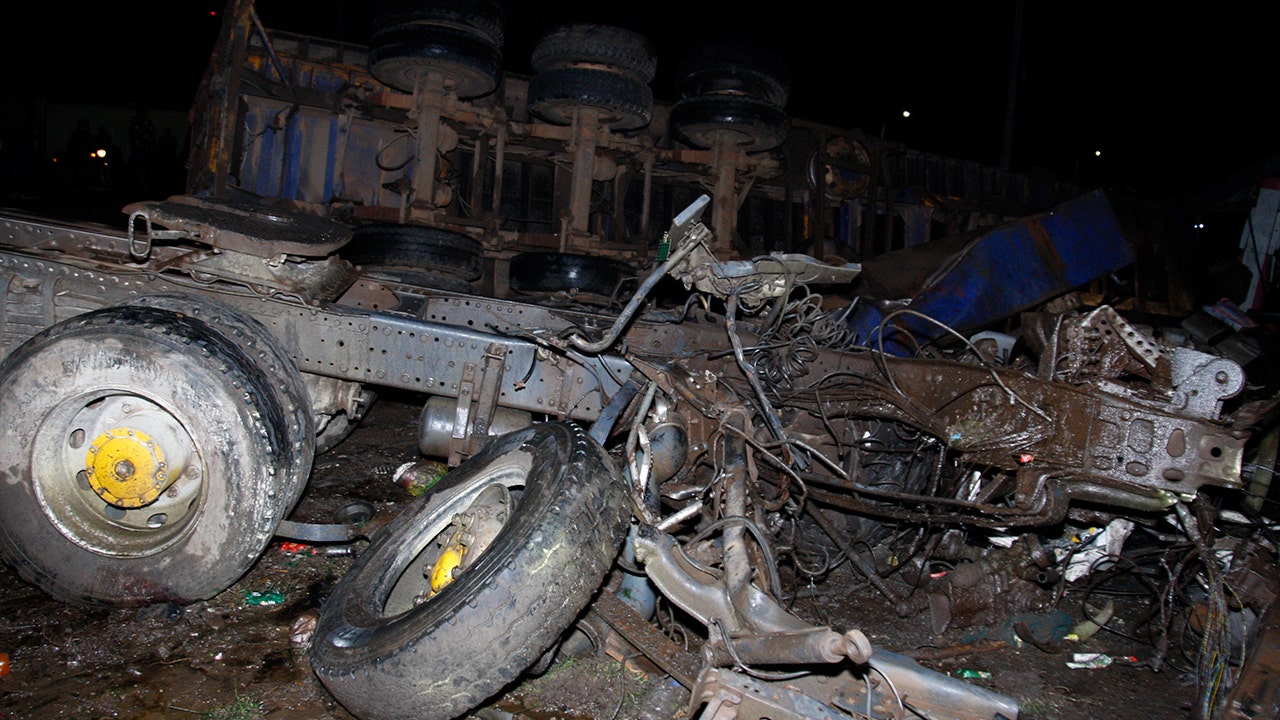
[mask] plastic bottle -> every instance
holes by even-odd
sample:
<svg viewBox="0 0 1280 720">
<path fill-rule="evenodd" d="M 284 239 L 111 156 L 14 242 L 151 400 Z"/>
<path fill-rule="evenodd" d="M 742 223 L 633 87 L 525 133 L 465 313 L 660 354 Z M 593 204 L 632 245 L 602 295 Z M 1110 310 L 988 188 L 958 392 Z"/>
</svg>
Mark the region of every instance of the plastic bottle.
<svg viewBox="0 0 1280 720">
<path fill-rule="evenodd" d="M 440 481 L 449 470 L 447 464 L 436 461 L 426 460 L 425 461 L 405 463 L 398 468 L 393 476 L 394 481 L 415 497 L 420 496 Z"/>
</svg>

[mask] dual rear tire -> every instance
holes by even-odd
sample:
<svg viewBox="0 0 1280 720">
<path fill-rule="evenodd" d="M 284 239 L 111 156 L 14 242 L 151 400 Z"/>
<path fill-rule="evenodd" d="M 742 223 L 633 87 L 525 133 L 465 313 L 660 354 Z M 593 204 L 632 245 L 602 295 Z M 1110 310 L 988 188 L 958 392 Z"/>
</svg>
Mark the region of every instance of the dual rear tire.
<svg viewBox="0 0 1280 720">
<path fill-rule="evenodd" d="M 585 109 L 595 110 L 598 123 L 617 131 L 635 130 L 649 124 L 652 118 L 654 97 L 650 84 L 656 72 L 656 59 L 649 41 L 643 36 L 624 28 L 591 24 L 573 24 L 559 27 L 540 38 L 533 51 L 532 62 L 535 72 L 529 84 L 529 108 L 533 114 L 552 124 L 567 126 L 574 122 L 575 115 Z"/>
<path fill-rule="evenodd" d="M 440 89 L 466 99 L 487 95 L 495 90 L 502 76 L 502 47 L 504 40 L 504 11 L 497 3 L 480 0 L 438 0 L 431 3 L 391 2 L 375 15 L 369 54 L 370 73 L 382 83 L 398 90 L 411 93 L 429 81 L 429 76 L 435 76 Z"/>
<path fill-rule="evenodd" d="M 315 437 L 307 394 L 297 370 L 259 323 L 229 307 L 172 296 L 82 314 L 50 327 L 19 347 L 0 366 L 0 517 L 0 551 L 20 575 L 58 599 L 74 604 L 139 605 L 160 602 L 187 603 L 212 597 L 233 584 L 255 562 L 303 490 L 315 452 Z"/>
</svg>

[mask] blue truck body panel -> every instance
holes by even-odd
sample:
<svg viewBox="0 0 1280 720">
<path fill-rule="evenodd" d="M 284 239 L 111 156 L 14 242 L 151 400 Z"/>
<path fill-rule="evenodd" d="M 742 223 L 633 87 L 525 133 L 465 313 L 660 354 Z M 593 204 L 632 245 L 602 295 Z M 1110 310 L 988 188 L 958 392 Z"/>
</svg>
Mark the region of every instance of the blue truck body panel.
<svg viewBox="0 0 1280 720">
<path fill-rule="evenodd" d="M 1047 212 L 1030 216 L 964 240 L 950 254 L 925 256 L 913 249 L 888 254 L 864 264 L 864 275 L 880 267 L 892 275 L 896 263 L 906 272 L 915 272 L 919 279 L 906 297 L 863 297 L 847 320 L 858 344 L 901 356 L 915 355 L 917 347 L 948 333 L 943 325 L 963 334 L 971 333 L 1121 269 L 1134 262 L 1134 253 L 1104 192 L 1095 191 L 1064 203 Z"/>
</svg>

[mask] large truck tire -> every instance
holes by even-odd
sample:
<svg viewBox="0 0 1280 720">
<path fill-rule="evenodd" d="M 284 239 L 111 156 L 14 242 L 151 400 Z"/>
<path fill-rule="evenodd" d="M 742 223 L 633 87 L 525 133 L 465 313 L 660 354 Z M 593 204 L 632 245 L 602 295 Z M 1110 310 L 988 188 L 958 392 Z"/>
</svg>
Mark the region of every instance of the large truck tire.
<svg viewBox="0 0 1280 720">
<path fill-rule="evenodd" d="M 485 259 L 484 246 L 480 241 L 460 233 L 428 226 L 403 224 L 373 224 L 356 227 L 351 240 L 340 252 L 340 256 L 366 271 L 400 278 L 407 283 L 426 275 L 433 278 L 449 277 L 466 282 L 478 280 L 483 276 Z"/>
<path fill-rule="evenodd" d="M 487 95 L 496 89 L 502 78 L 501 50 L 486 38 L 473 32 L 440 25 L 407 23 L 374 33 L 369 52 L 369 72 L 384 85 L 412 94 L 429 73 L 438 77 L 443 90 L 453 92 L 463 100 Z"/>
<path fill-rule="evenodd" d="M 238 344 L 212 325 L 187 314 L 151 307 L 112 307 L 75 316 L 38 333 L 0 363 L 0 550 L 19 575 L 57 598 L 72 604 L 137 605 L 159 602 L 187 603 L 212 597 L 236 582 L 258 558 L 293 501 L 298 472 L 311 461 L 298 454 L 288 412 L 272 377 Z"/>
<path fill-rule="evenodd" d="M 572 124 L 575 113 L 584 108 L 595 108 L 600 123 L 619 131 L 634 130 L 649 124 L 652 118 L 653 96 L 652 89 L 645 83 L 628 74 L 586 67 L 566 67 L 542 71 L 533 76 L 529 84 L 529 107 L 531 112 L 550 123 L 565 126 Z"/>
<path fill-rule="evenodd" d="M 280 457 L 280 468 L 286 480 L 285 513 L 292 509 L 305 489 L 319 445 L 310 396 L 297 365 L 267 328 L 247 312 L 226 303 L 207 297 L 200 297 L 175 293 L 143 296 L 131 300 L 128 304 L 162 309 L 186 315 L 210 325 L 224 337 L 237 345 L 270 379 L 284 412 L 289 451 Z"/>
<path fill-rule="evenodd" d="M 497 693 L 535 663 L 571 625 L 597 591 L 620 546 L 629 516 L 624 482 L 603 449 L 580 428 L 570 423 L 549 422 L 494 438 L 480 452 L 449 473 L 431 494 L 422 497 L 378 534 L 331 593 L 322 610 L 311 650 L 311 664 L 323 684 L 350 712 L 363 720 L 447 720 L 461 716 Z"/>
<path fill-rule="evenodd" d="M 614 26 L 591 24 L 573 24 L 557 27 L 539 39 L 532 52 L 531 61 L 535 73 L 566 67 L 583 66 L 600 66 L 629 75 L 645 84 L 651 83 L 656 74 L 656 59 L 652 45 L 646 37 L 628 29 Z"/>
</svg>

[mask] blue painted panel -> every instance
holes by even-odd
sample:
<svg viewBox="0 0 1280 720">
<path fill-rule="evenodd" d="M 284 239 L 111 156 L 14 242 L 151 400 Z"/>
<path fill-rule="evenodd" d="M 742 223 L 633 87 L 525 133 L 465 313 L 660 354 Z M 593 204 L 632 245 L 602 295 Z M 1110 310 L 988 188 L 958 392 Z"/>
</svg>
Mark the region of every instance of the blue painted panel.
<svg viewBox="0 0 1280 720">
<path fill-rule="evenodd" d="M 384 185 L 412 172 L 412 138 L 392 123 L 362 119 L 320 109 L 295 106 L 279 100 L 248 97 L 242 119 L 245 137 L 236 178 L 240 186 L 265 197 L 277 197 L 309 203 L 327 204 L 339 199 L 367 206 L 396 206 L 400 200 L 395 192 L 385 189 Z M 286 129 L 278 129 L 283 120 Z"/>
<path fill-rule="evenodd" d="M 876 259 L 878 265 L 889 267 L 900 258 L 905 272 L 916 272 L 921 280 L 910 295 L 909 305 L 890 305 L 863 298 L 848 320 L 858 344 L 902 356 L 915 355 L 917 341 L 922 344 L 947 333 L 939 324 L 908 314 L 893 314 L 903 306 L 966 334 L 1033 307 L 1131 264 L 1135 256 L 1104 193 L 1097 191 L 1065 203 L 1048 212 L 1023 219 L 976 236 L 955 252 L 920 265 L 920 254 L 893 253 Z M 888 326 L 900 325 L 906 332 Z"/>
</svg>

